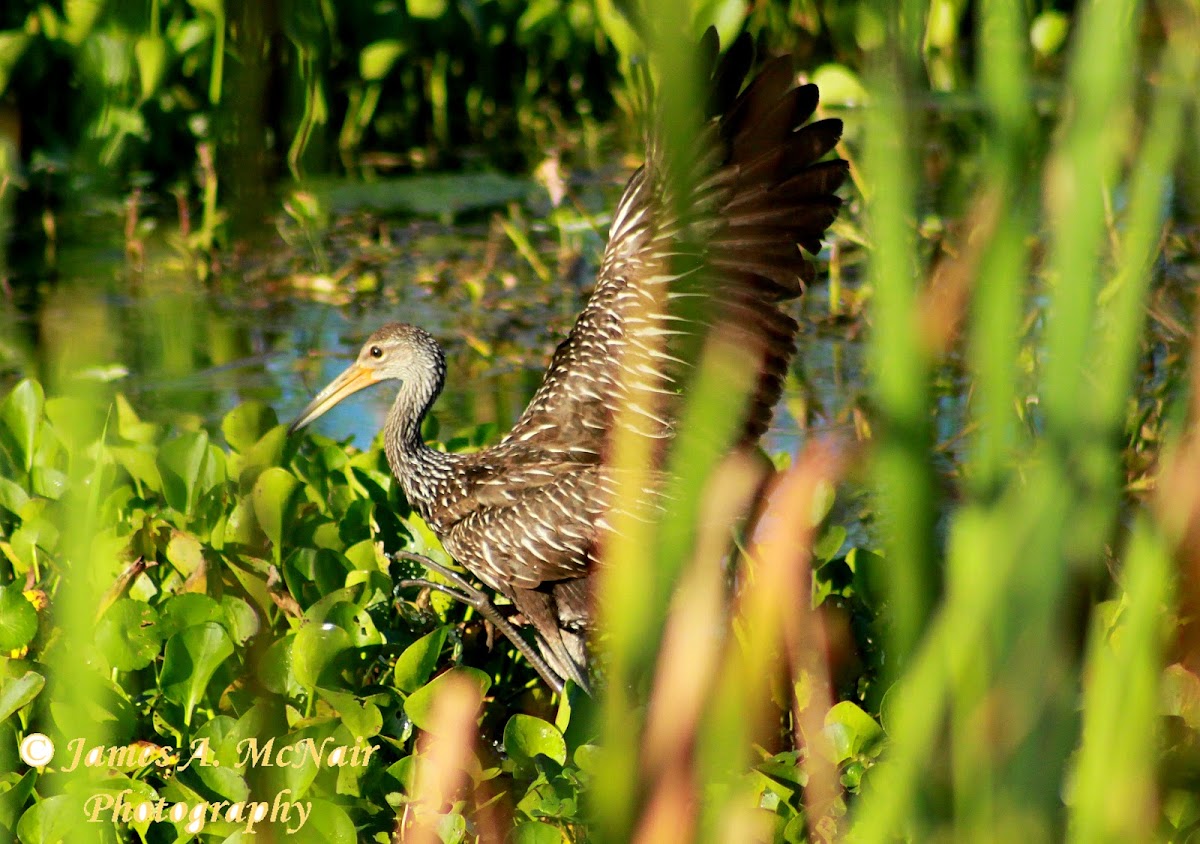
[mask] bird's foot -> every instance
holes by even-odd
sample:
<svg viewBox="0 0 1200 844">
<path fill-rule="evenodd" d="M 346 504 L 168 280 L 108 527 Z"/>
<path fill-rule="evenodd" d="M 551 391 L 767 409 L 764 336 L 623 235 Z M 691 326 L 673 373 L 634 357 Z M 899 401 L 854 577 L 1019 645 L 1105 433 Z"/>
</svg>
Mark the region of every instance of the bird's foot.
<svg viewBox="0 0 1200 844">
<path fill-rule="evenodd" d="M 563 693 L 564 681 L 549 666 L 536 649 L 525 640 L 511 623 L 497 608 L 488 596 L 469 582 L 460 574 L 422 555 L 405 551 L 398 551 L 391 555 L 393 560 L 415 562 L 447 579 L 450 584 L 423 579 L 403 579 L 396 582 L 396 589 L 409 587 L 428 588 L 441 592 L 475 609 L 509 640 L 526 658 L 546 683 L 557 693 Z"/>
</svg>

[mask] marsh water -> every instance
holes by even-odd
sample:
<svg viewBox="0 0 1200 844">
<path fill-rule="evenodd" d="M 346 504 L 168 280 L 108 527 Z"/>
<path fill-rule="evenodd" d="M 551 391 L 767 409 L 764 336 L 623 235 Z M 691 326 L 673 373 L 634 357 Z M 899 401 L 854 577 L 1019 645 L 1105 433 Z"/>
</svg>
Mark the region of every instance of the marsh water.
<svg viewBox="0 0 1200 844">
<path fill-rule="evenodd" d="M 227 254 L 211 268 L 198 268 L 166 225 L 147 227 L 131 240 L 122 222 L 123 206 L 83 207 L 57 220 L 57 241 L 10 270 L 15 279 L 4 348 L 10 372 L 33 350 L 69 346 L 87 362 L 82 377 L 106 381 L 128 397 L 139 413 L 165 422 L 187 415 L 213 425 L 232 407 L 251 398 L 266 403 L 286 422 L 348 362 L 371 331 L 389 321 L 408 321 L 429 329 L 445 346 L 450 361 L 446 387 L 435 409 L 438 435 L 444 439 L 483 424 L 504 430 L 514 422 L 538 383 L 554 347 L 565 335 L 593 285 L 608 218 L 629 170 L 619 163 L 599 174 L 589 174 L 571 183 L 571 205 L 556 210 L 536 183 L 507 178 L 498 197 L 494 181 L 463 208 L 462 193 L 471 194 L 470 176 L 444 177 L 451 190 L 458 190 L 458 208 L 444 203 L 404 214 L 370 207 L 372 195 L 401 201 L 413 192 L 413 180 L 399 179 L 364 191 L 352 185 L 325 184 L 313 192 L 330 216 L 318 226 L 281 215 L 263 235 Z M 794 308 L 803 326 L 793 376 L 767 444 L 768 450 L 794 452 L 812 430 L 849 428 L 862 385 L 858 323 L 829 317 L 827 284 L 820 280 Z M 315 425 L 321 433 L 365 446 L 377 435 L 394 393 L 383 385 L 344 402 Z M 418 177 L 418 195 L 427 197 L 439 177 Z M 41 355 L 39 366 L 53 369 L 53 355 Z"/>
</svg>

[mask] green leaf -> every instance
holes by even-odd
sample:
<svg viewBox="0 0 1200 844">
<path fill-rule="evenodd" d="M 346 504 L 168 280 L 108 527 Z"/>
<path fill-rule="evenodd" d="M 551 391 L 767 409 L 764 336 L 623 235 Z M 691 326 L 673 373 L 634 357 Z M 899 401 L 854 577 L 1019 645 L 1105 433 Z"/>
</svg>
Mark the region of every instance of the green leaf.
<svg viewBox="0 0 1200 844">
<path fill-rule="evenodd" d="M 394 684 L 400 691 L 411 694 L 415 692 L 426 683 L 436 667 L 438 658 L 444 645 L 449 630 L 449 626 L 441 626 L 417 640 L 406 648 L 397 660 L 394 669 Z"/>
<path fill-rule="evenodd" d="M 300 481 L 284 468 L 272 467 L 265 470 L 255 483 L 251 496 L 255 515 L 262 529 L 272 544 L 275 563 L 280 563 L 284 522 L 290 500 Z"/>
<path fill-rule="evenodd" d="M 236 407 L 225 416 L 221 424 L 221 430 L 230 447 L 237 452 L 244 452 L 259 442 L 264 435 L 278 425 L 278 419 L 274 410 L 261 402 L 249 401 Z"/>
<path fill-rule="evenodd" d="M 161 636 L 169 638 L 188 628 L 211 622 L 225 622 L 225 615 L 220 605 L 208 595 L 196 593 L 182 593 L 169 598 L 159 606 L 159 623 Z"/>
<path fill-rule="evenodd" d="M 185 725 L 190 726 L 192 714 L 196 705 L 202 698 L 213 675 L 223 662 L 234 653 L 234 648 L 227 632 L 221 624 L 210 622 L 199 626 L 190 627 L 174 636 L 167 642 L 160 685 L 167 699 L 179 704 L 184 708 Z"/>
<path fill-rule="evenodd" d="M 305 824 L 298 829 L 288 829 L 287 841 L 301 844 L 355 844 L 356 837 L 354 824 L 344 810 L 334 803 L 314 798 L 311 802 L 311 813 Z"/>
<path fill-rule="evenodd" d="M 20 649 L 30 642 L 37 633 L 38 620 L 36 611 L 17 586 L 11 584 L 6 586 L 0 586 L 0 654 L 6 654 L 10 651 Z"/>
<path fill-rule="evenodd" d="M 834 705 L 825 716 L 825 729 L 833 747 L 835 762 L 839 763 L 862 754 L 873 755 L 878 752 L 884 734 L 882 729 L 872 717 L 851 701 L 843 701 Z"/>
<path fill-rule="evenodd" d="M 184 434 L 163 444 L 159 452 L 158 466 L 162 477 L 165 497 L 172 508 L 183 514 L 190 514 L 195 501 L 197 483 L 201 475 L 208 452 L 208 435 L 201 430 Z"/>
<path fill-rule="evenodd" d="M 37 769 L 31 769 L 6 791 L 0 793 L 0 829 L 12 830 L 20 813 L 22 812 L 28 801 L 39 775 Z"/>
<path fill-rule="evenodd" d="M 561 844 L 564 840 L 562 831 L 555 827 L 548 824 L 536 821 L 529 821 L 519 825 L 512 833 L 511 841 L 515 844 Z"/>
<path fill-rule="evenodd" d="M 57 844 L 65 839 L 68 834 L 77 829 L 84 814 L 81 799 L 74 795 L 59 795 L 46 798 L 36 803 L 23 814 L 16 827 L 17 838 L 23 844 Z"/>
<path fill-rule="evenodd" d="M 25 707 L 38 695 L 45 684 L 45 677 L 37 672 L 29 670 L 19 677 L 3 683 L 0 687 L 0 722 L 5 721 L 9 716 Z"/>
<path fill-rule="evenodd" d="M 203 550 L 200 541 L 191 534 L 180 531 L 173 530 L 165 552 L 167 559 L 185 579 L 198 569 L 203 564 Z"/>
<path fill-rule="evenodd" d="M 21 486 L 5 477 L 0 476 L 0 506 L 17 516 L 29 500 L 29 496 Z"/>
<path fill-rule="evenodd" d="M 115 602 L 105 613 L 96 627 L 96 644 L 110 665 L 122 671 L 133 671 L 143 668 L 156 658 L 161 648 L 162 638 L 158 623 L 158 614 L 153 607 L 140 601 L 125 598 Z"/>
<path fill-rule="evenodd" d="M 567 754 L 567 746 L 561 732 L 552 724 L 539 718 L 523 714 L 515 714 L 509 720 L 504 729 L 504 746 L 507 753 L 519 769 L 531 772 L 534 768 L 534 760 L 538 755 L 546 756 L 561 765 L 566 764 Z"/>
<path fill-rule="evenodd" d="M 439 694 L 453 678 L 463 678 L 478 686 L 480 697 L 484 696 L 491 687 L 491 678 L 480 670 L 463 666 L 458 666 L 444 673 L 412 694 L 405 700 L 404 707 L 406 713 L 416 726 L 427 731 L 435 726 L 433 720 L 434 705 Z"/>
<path fill-rule="evenodd" d="M 309 622 L 300 627 L 296 634 L 291 651 L 292 659 L 292 669 L 297 680 L 306 688 L 313 689 L 320 684 L 322 672 L 337 656 L 353 647 L 350 636 L 346 631 L 334 624 Z"/>
<path fill-rule="evenodd" d="M 37 442 L 37 436 L 42 419 L 45 401 L 41 386 L 36 381 L 25 379 L 17 384 L 0 405 L 0 427 L 8 434 L 6 438 L 15 449 L 14 459 L 27 473 L 31 471 Z"/>
</svg>

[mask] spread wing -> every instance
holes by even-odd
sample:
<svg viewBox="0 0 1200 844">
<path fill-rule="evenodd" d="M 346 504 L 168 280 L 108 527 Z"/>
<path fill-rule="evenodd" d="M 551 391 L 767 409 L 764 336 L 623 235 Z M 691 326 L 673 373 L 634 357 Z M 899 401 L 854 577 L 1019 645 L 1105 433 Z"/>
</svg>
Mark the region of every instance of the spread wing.
<svg viewBox="0 0 1200 844">
<path fill-rule="evenodd" d="M 615 211 L 595 290 L 567 338 L 556 351 L 539 391 L 505 440 L 567 453 L 577 460 L 599 460 L 616 408 L 623 403 L 632 410 L 631 423 L 643 435 L 663 439 L 672 435 L 677 402 L 706 331 L 720 323 L 760 354 L 760 375 L 742 424 L 743 441 L 754 441 L 766 430 L 795 348 L 796 323 L 779 305 L 800 295 L 815 271 L 798 247 L 815 254 L 841 203 L 834 193 L 848 173 L 844 160 L 820 161 L 841 137 L 841 120 L 822 120 L 803 126 L 818 105 L 816 86 L 796 86 L 788 57 L 770 62 L 745 90 L 740 89 L 752 59 L 749 36 L 741 37 L 718 63 L 715 31 L 707 32 L 702 46 L 709 92 L 708 117 L 685 161 L 670 160 L 657 132 L 651 137 L 646 164 L 632 176 Z M 623 353 L 635 351 L 635 366 L 623 365 Z"/>
</svg>

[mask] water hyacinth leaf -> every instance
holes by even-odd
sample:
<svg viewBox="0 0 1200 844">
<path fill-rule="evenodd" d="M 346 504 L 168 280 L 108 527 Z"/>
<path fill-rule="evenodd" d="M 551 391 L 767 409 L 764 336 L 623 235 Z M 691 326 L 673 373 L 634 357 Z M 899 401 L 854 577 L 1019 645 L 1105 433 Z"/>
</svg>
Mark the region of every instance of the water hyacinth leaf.
<svg viewBox="0 0 1200 844">
<path fill-rule="evenodd" d="M 16 826 L 17 839 L 23 844 L 57 844 L 62 841 L 74 830 L 78 828 L 79 820 L 83 815 L 82 799 L 74 795 L 59 795 L 46 798 L 36 803 L 23 814 Z"/>
<path fill-rule="evenodd" d="M 261 677 L 264 687 L 276 694 L 285 695 L 299 695 L 304 689 L 296 678 L 293 667 L 292 650 L 296 634 L 290 633 L 275 642 L 267 649 L 261 664 Z"/>
<path fill-rule="evenodd" d="M 311 801 L 311 814 L 303 826 L 293 830 L 289 828 L 288 840 L 306 844 L 355 844 L 356 837 L 354 824 L 344 810 L 334 803 L 324 800 L 316 799 Z"/>
<path fill-rule="evenodd" d="M 281 559 L 283 529 L 290 501 L 299 484 L 295 476 L 286 470 L 278 467 L 273 467 L 264 471 L 255 483 L 251 496 L 255 515 L 261 528 L 271 542 L 276 563 Z"/>
<path fill-rule="evenodd" d="M 84 449 L 95 440 L 104 422 L 103 407 L 94 402 L 71 396 L 61 396 L 46 399 L 44 413 L 53 428 L 54 432 L 66 447 L 73 452 L 78 452 Z"/>
<path fill-rule="evenodd" d="M 104 614 L 96 628 L 96 644 L 110 665 L 121 671 L 134 671 L 145 667 L 156 658 L 161 648 L 162 638 L 158 622 L 158 614 L 153 607 L 140 601 L 124 598 L 115 602 Z"/>
<path fill-rule="evenodd" d="M 0 829 L 12 830 L 22 809 L 27 803 L 39 776 L 38 770 L 31 768 L 21 778 L 6 791 L 0 793 Z M 16 761 L 14 756 L 13 766 L 15 769 Z M 12 738 L 15 744 L 15 734 Z M 0 719 L 0 725 L 4 724 Z"/>
<path fill-rule="evenodd" d="M 269 431 L 278 425 L 278 418 L 274 410 L 261 402 L 249 401 L 241 404 L 226 414 L 221 424 L 221 430 L 229 446 L 236 452 L 244 452 L 253 446 Z"/>
<path fill-rule="evenodd" d="M 834 705 L 825 716 L 825 730 L 834 753 L 834 761 L 839 763 L 862 754 L 871 755 L 877 754 L 881 748 L 881 741 L 884 735 L 883 730 L 873 718 L 851 701 L 843 701 Z"/>
<path fill-rule="evenodd" d="M 7 681 L 0 685 L 0 723 L 4 722 L 9 716 L 25 707 L 39 694 L 45 684 L 45 677 L 37 672 L 30 670 L 18 677 Z"/>
<path fill-rule="evenodd" d="M 20 649 L 29 643 L 37 633 L 38 625 L 37 612 L 19 588 L 12 584 L 0 587 L 0 654 L 6 654 L 10 651 Z"/>
<path fill-rule="evenodd" d="M 173 530 L 165 552 L 167 559 L 182 576 L 187 578 L 203 564 L 203 549 L 199 540 L 193 535 L 177 530 Z"/>
<path fill-rule="evenodd" d="M 406 699 L 404 705 L 405 712 L 417 727 L 427 731 L 436 726 L 433 717 L 434 709 L 440 690 L 455 678 L 467 680 L 477 686 L 481 696 L 485 696 L 492 685 L 490 677 L 482 671 L 470 667 L 458 666 L 439 676 L 415 692 Z"/>
<path fill-rule="evenodd" d="M 0 444 L 10 446 L 14 460 L 27 473 L 31 470 L 37 442 L 37 437 L 42 420 L 45 402 L 43 390 L 39 383 L 26 379 L 17 384 L 0 405 L 0 432 L 5 438 Z"/>
<path fill-rule="evenodd" d="M 255 443 L 241 454 L 242 458 L 236 469 L 238 479 L 243 488 L 257 480 L 259 470 L 273 466 L 278 466 L 282 463 L 287 439 L 287 430 L 281 426 L 276 426 L 268 431 Z M 234 460 L 231 454 L 231 474 L 234 474 Z"/>
<path fill-rule="evenodd" d="M 404 45 L 399 40 L 390 39 L 375 42 L 366 46 L 361 52 L 359 58 L 360 75 L 364 81 L 371 82 L 381 81 L 391 70 L 399 58 L 404 52 Z"/>
<path fill-rule="evenodd" d="M 150 492 L 162 492 L 163 484 L 157 461 L 157 451 L 151 446 L 144 446 L 119 446 L 110 448 L 110 452 L 117 462 L 139 486 Z"/>
<path fill-rule="evenodd" d="M 326 615 L 326 621 L 337 625 L 348 633 L 354 646 L 360 648 L 377 646 L 383 643 L 383 638 L 371 617 L 366 610 L 348 602 L 340 602 L 332 607 Z"/>
<path fill-rule="evenodd" d="M 397 660 L 394 669 L 394 684 L 400 691 L 410 694 L 414 693 L 426 683 L 436 667 L 438 658 L 444 645 L 449 630 L 449 626 L 441 626 L 417 640 L 406 648 Z"/>
<path fill-rule="evenodd" d="M 374 702 L 367 700 L 359 701 L 354 694 L 318 687 L 317 694 L 335 709 L 346 728 L 353 736 L 366 739 L 378 734 L 382 728 L 383 718 L 378 706 Z"/>
<path fill-rule="evenodd" d="M 555 827 L 539 821 L 529 821 L 521 824 L 513 831 L 511 840 L 516 844 L 560 844 L 565 840 L 562 831 Z"/>
<path fill-rule="evenodd" d="M 226 628 L 233 640 L 239 645 L 243 645 L 260 630 L 260 618 L 252 606 L 244 600 L 231 594 L 227 594 L 222 597 L 221 606 L 225 616 Z"/>
<path fill-rule="evenodd" d="M 124 395 L 118 394 L 115 400 L 117 414 L 117 433 L 123 440 L 143 445 L 150 445 L 158 436 L 158 426 L 141 420 Z"/>
<path fill-rule="evenodd" d="M 226 618 L 220 605 L 208 595 L 197 593 L 182 593 L 168 598 L 159 608 L 159 620 L 160 632 L 164 638 L 169 638 L 190 627 L 197 626 L 212 622 L 222 623 Z"/>
<path fill-rule="evenodd" d="M 210 622 L 201 625 L 190 627 L 173 636 L 168 640 L 164 657 L 160 686 L 168 699 L 183 706 L 185 725 L 190 726 L 194 709 L 202 698 L 213 675 L 223 662 L 234 654 L 234 647 L 226 630 L 221 624 Z"/>
<path fill-rule="evenodd" d="M 534 761 L 539 755 L 552 759 L 560 765 L 566 764 L 567 756 L 567 747 L 562 734 L 553 724 L 533 716 L 522 714 L 515 714 L 508 720 L 503 733 L 505 750 L 518 767 L 528 770 L 532 769 Z"/>
<path fill-rule="evenodd" d="M 195 500 L 196 488 L 208 454 L 208 436 L 204 431 L 187 432 L 164 443 L 160 450 L 158 464 L 164 487 L 163 491 L 169 505 L 180 513 L 190 514 Z"/>
<path fill-rule="evenodd" d="M 321 684 L 322 673 L 338 656 L 354 647 L 351 638 L 346 631 L 334 624 L 309 622 L 300 627 L 295 636 L 291 651 L 292 669 L 298 682 L 307 689 L 312 689 Z"/>
<path fill-rule="evenodd" d="M 0 475 L 0 506 L 15 515 L 19 514 L 29 500 L 29 496 L 22 487 L 15 482 Z"/>
</svg>

